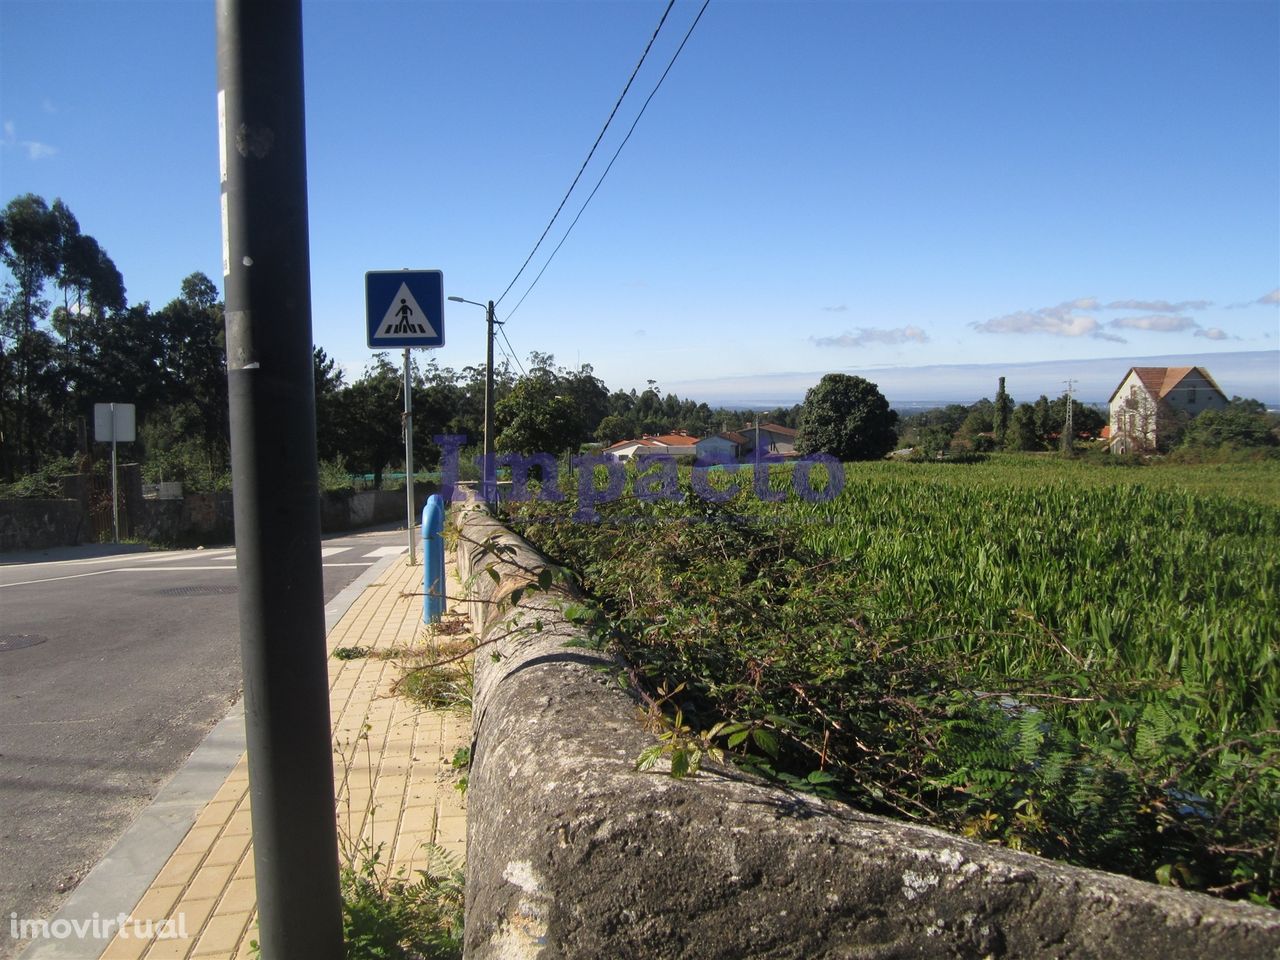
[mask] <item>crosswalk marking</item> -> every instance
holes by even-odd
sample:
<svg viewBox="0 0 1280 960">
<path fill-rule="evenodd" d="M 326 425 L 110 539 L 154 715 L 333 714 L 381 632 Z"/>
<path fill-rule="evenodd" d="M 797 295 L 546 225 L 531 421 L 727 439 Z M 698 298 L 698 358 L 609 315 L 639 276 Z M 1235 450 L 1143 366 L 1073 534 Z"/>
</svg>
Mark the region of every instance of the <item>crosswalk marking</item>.
<svg viewBox="0 0 1280 960">
<path fill-rule="evenodd" d="M 367 558 L 379 558 L 398 555 L 407 551 L 407 545 L 402 545 L 398 546 L 384 546 L 363 554 Z"/>
</svg>

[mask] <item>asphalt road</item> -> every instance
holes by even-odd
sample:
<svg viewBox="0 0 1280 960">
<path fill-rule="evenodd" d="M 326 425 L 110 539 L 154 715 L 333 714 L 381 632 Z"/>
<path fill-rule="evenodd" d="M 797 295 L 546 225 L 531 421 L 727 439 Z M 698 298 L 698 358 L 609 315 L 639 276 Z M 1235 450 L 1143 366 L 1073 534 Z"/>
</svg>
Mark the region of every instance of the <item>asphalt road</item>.
<svg viewBox="0 0 1280 960">
<path fill-rule="evenodd" d="M 0 557 L 0 918 L 47 918 L 240 697 L 241 689 L 234 548 L 149 552 L 136 548 L 104 556 L 99 546 Z M 405 531 L 386 529 L 326 538 L 322 549 L 326 603 L 382 556 L 406 549 Z M 8 937 L 0 937 L 0 958 L 14 945 Z"/>
</svg>

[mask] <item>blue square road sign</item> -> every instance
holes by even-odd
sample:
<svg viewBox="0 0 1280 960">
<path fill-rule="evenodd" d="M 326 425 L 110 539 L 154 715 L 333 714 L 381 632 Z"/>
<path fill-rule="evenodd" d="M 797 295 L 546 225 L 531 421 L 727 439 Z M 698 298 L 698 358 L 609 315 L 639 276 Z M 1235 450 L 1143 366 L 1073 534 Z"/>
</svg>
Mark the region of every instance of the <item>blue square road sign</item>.
<svg viewBox="0 0 1280 960">
<path fill-rule="evenodd" d="M 443 275 L 441 270 L 390 270 L 386 271 L 370 271 L 365 274 L 367 345 L 374 350 L 395 347 L 441 347 L 444 343 L 444 312 Z"/>
</svg>

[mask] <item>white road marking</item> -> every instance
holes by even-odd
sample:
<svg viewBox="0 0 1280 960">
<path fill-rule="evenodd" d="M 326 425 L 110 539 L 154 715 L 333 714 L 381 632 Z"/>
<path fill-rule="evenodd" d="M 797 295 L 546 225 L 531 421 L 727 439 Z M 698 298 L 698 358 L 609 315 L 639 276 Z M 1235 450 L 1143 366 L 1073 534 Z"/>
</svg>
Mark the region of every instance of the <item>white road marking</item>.
<svg viewBox="0 0 1280 960">
<path fill-rule="evenodd" d="M 363 555 L 367 558 L 379 558 L 398 555 L 407 551 L 407 545 L 399 546 L 383 546 Z"/>
<path fill-rule="evenodd" d="M 153 565 L 148 567 L 129 566 L 6 583 L 0 583 L 1 588 L 70 580 L 121 572 L 158 573 L 162 572 L 236 570 L 235 549 L 225 549 L 211 552 L 201 551 L 182 551 L 158 557 L 144 557 L 129 562 Z M 323 558 L 350 550 L 354 547 L 323 547 L 321 553 L 323 567 L 369 567 L 378 558 L 398 555 L 407 551 L 407 545 L 381 547 L 364 555 L 367 560 L 344 562 L 323 562 Z M 113 557 L 84 559 L 73 561 L 45 561 L 51 563 L 71 565 L 103 564 L 122 561 L 118 555 Z M 178 565 L 181 561 L 222 560 L 223 565 Z"/>
<path fill-rule="evenodd" d="M 233 548 L 211 552 L 192 550 L 166 552 L 162 555 L 156 556 L 140 552 L 74 560 L 54 560 L 32 561 L 29 565 L 38 565 L 55 564 L 72 566 L 95 565 L 123 562 L 140 563 L 165 563 L 183 559 L 211 558 L 234 554 Z"/>
<path fill-rule="evenodd" d="M 236 568 L 227 566 L 199 566 L 147 567 L 123 567 L 77 574 L 0 584 L 0 588 L 11 587 L 77 579 L 113 573 L 127 572 L 150 573 L 189 571 L 211 571 L 215 570 L 228 571 Z"/>
<path fill-rule="evenodd" d="M 170 562 L 175 559 L 201 559 L 205 560 L 222 559 L 233 559 L 235 553 L 234 549 L 227 549 L 213 552 L 199 551 L 185 552 L 175 556 L 148 558 L 137 562 L 146 563 L 157 563 Z"/>
</svg>

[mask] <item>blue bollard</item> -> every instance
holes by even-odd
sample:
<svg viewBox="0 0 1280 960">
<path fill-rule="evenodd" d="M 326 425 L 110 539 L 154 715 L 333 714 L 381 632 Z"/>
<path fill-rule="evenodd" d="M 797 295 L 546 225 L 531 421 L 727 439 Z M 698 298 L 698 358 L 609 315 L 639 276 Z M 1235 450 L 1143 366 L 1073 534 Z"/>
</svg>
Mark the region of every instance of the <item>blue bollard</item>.
<svg viewBox="0 0 1280 960">
<path fill-rule="evenodd" d="M 427 500 L 422 512 L 422 543 L 424 582 L 423 622 L 429 624 L 439 623 L 445 608 L 444 569 L 444 542 L 443 535 L 444 513 L 444 500 L 437 494 L 433 494 Z"/>
</svg>

